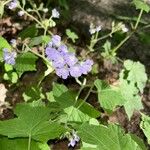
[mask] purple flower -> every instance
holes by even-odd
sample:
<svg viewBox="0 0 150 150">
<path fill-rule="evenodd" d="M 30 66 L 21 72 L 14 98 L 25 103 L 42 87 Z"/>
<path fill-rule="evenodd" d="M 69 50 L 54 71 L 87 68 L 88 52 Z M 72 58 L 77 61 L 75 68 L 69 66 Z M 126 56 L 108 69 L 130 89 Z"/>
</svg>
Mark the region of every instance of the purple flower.
<svg viewBox="0 0 150 150">
<path fill-rule="evenodd" d="M 10 51 L 6 48 L 4 48 L 3 51 L 3 58 L 5 62 L 5 63 L 13 65 L 15 64 L 15 59 L 17 55 L 18 54 L 14 51 L 10 52 L 12 51 Z"/>
<path fill-rule="evenodd" d="M 8 8 L 11 9 L 15 9 L 16 8 L 18 4 L 17 5 L 17 0 L 13 0 L 8 4 Z"/>
<path fill-rule="evenodd" d="M 70 146 L 74 147 L 75 146 L 78 141 L 79 143 L 80 138 L 76 133 L 74 130 L 72 133 L 72 138 L 68 141 L 70 141 L 68 145 L 68 148 Z"/>
<path fill-rule="evenodd" d="M 69 143 L 68 146 L 68 147 L 72 146 L 73 148 L 76 144 L 76 140 L 75 142 L 74 138 L 71 138 Z"/>
<path fill-rule="evenodd" d="M 53 46 L 59 47 L 61 43 L 61 37 L 58 35 L 53 35 L 52 38 L 52 42 Z"/>
<path fill-rule="evenodd" d="M 71 76 L 76 78 L 81 76 L 82 74 L 81 70 L 81 66 L 79 64 L 75 64 L 75 65 L 70 67 L 69 71 Z"/>
<path fill-rule="evenodd" d="M 12 46 L 16 46 L 17 42 L 16 43 L 16 39 L 11 39 L 10 42 Z"/>
<path fill-rule="evenodd" d="M 24 15 L 24 11 L 19 11 L 18 14 L 18 16 L 23 16 Z"/>
<path fill-rule="evenodd" d="M 61 45 L 58 47 L 58 51 L 59 51 L 64 54 L 68 52 L 68 49 L 66 45 Z"/>
<path fill-rule="evenodd" d="M 56 68 L 56 74 L 60 77 L 64 79 L 67 79 L 69 75 L 69 71 L 68 68 L 62 67 L 64 68 Z"/>
<path fill-rule="evenodd" d="M 93 61 L 89 59 L 81 63 L 81 70 L 82 74 L 86 74 L 91 71 L 93 63 Z"/>
<path fill-rule="evenodd" d="M 66 62 L 70 67 L 75 65 L 78 61 L 78 60 L 75 55 L 74 53 L 66 53 L 65 55 L 64 53 L 64 58 Z"/>
<path fill-rule="evenodd" d="M 58 11 L 56 11 L 58 10 L 54 8 L 52 11 L 52 18 L 59 18 L 60 15 Z"/>
<path fill-rule="evenodd" d="M 56 60 L 57 56 L 58 54 L 59 56 L 59 53 L 56 49 L 51 47 L 47 47 L 45 51 L 46 54 L 48 59 L 51 61 L 52 60 Z"/>
<path fill-rule="evenodd" d="M 50 41 L 47 46 L 48 47 L 52 47 L 53 45 L 54 44 Z"/>
<path fill-rule="evenodd" d="M 53 62 L 53 66 L 56 68 L 60 68 L 64 67 L 64 66 L 66 63 L 64 59 L 62 54 L 60 53 L 52 57 L 55 57 L 55 60 Z"/>
<path fill-rule="evenodd" d="M 76 78 L 81 76 L 83 74 L 87 74 L 92 69 L 93 61 L 91 60 L 87 60 L 83 62 L 80 62 L 75 55 L 75 53 L 68 52 L 67 46 L 65 45 L 61 45 L 61 37 L 57 35 L 53 35 L 52 37 L 52 41 L 48 43 L 47 47 L 46 48 L 45 52 L 47 56 L 47 59 L 51 61 L 53 66 L 55 70 L 57 75 L 62 78 L 65 79 L 67 79 L 67 77 L 71 76 Z"/>
</svg>

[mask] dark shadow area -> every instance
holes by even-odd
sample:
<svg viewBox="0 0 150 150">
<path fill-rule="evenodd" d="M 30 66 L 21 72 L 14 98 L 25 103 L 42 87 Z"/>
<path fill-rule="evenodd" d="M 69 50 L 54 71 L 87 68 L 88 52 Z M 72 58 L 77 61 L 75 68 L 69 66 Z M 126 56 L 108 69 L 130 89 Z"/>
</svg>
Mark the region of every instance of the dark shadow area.
<svg viewBox="0 0 150 150">
<path fill-rule="evenodd" d="M 89 29 L 90 23 L 93 23 L 97 25 L 102 24 L 102 33 L 104 30 L 104 32 L 110 29 L 111 23 L 114 20 L 121 21 L 126 22 L 128 26 L 129 20 L 119 18 L 118 16 L 123 16 L 128 17 L 131 19 L 138 16 L 140 10 L 136 10 L 133 4 L 132 5 L 132 0 L 125 0 L 127 1 L 121 0 L 114 0 L 116 1 L 110 0 L 94 0 L 78 0 L 70 1 L 72 0 L 69 1 L 71 24 L 73 25 L 74 31 L 78 33 L 78 35 L 80 35 L 82 42 L 82 39 L 88 43 L 90 39 Z M 145 65 L 147 69 L 148 74 L 149 73 L 148 68 L 150 68 L 150 61 L 149 63 L 150 57 L 150 44 L 143 44 L 140 40 L 138 34 L 134 35 L 122 46 L 118 52 L 118 56 L 123 59 L 131 59 L 137 61 L 139 61 Z M 144 22 L 145 19 L 145 23 L 141 23 L 140 26 L 142 27 L 146 22 L 150 22 L 150 16 L 149 14 L 145 14 L 144 13 L 142 22 Z M 147 35 L 149 33 L 150 35 L 150 30 L 147 29 L 146 31 Z M 101 47 L 102 45 L 102 41 L 98 46 Z M 136 21 L 132 21 L 133 25 Z"/>
</svg>

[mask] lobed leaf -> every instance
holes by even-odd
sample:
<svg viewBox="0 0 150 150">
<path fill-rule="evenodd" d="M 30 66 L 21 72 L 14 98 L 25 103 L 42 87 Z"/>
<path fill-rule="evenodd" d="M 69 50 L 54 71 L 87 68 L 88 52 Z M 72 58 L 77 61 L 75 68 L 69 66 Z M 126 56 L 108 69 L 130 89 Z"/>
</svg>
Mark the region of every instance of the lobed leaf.
<svg viewBox="0 0 150 150">
<path fill-rule="evenodd" d="M 20 104 L 19 106 L 18 104 L 15 110 L 15 114 L 17 115 L 17 118 L 12 119 L 4 121 L 0 121 L 0 134 L 6 136 L 10 137 L 8 138 L 25 137 L 29 137 L 29 136 L 33 139 L 37 141 L 46 142 L 50 139 L 55 139 L 55 138 L 60 136 L 61 134 L 65 132 L 65 130 L 62 126 L 57 123 L 48 121 L 50 118 L 50 111 L 48 108 L 40 106 L 31 106 L 28 104 Z"/>
<path fill-rule="evenodd" d="M 125 102 L 123 97 L 122 96 L 121 92 L 119 90 L 115 90 L 109 86 L 109 85 L 102 81 L 98 79 L 94 81 L 94 83 L 97 89 L 98 93 L 98 98 L 99 102 L 104 109 L 109 112 L 112 112 L 116 107 L 117 106 L 122 106 L 124 103 Z"/>
<path fill-rule="evenodd" d="M 136 142 L 132 137 L 130 134 L 125 134 L 121 128 L 117 125 L 115 125 L 111 124 L 107 127 L 103 125 L 96 125 L 98 126 L 92 125 L 87 124 L 89 123 L 84 123 L 81 127 L 78 132 L 78 134 L 83 142 L 85 142 L 89 144 L 95 145 L 97 147 L 94 149 L 99 150 L 138 150 L 146 150 L 146 148 L 143 143 L 139 138 L 136 138 Z M 138 141 L 142 142 L 142 146 L 137 144 L 140 142 L 137 142 Z"/>
<path fill-rule="evenodd" d="M 0 149 L 3 150 L 27 150 L 28 148 L 28 140 L 27 138 L 13 139 L 9 139 L 5 137 L 1 138 L 0 139 Z M 31 150 L 46 150 L 50 150 L 49 145 L 48 147 L 47 143 L 43 143 L 37 142 L 33 140 L 31 142 Z M 43 148 L 44 146 L 44 149 Z"/>
<path fill-rule="evenodd" d="M 29 52 L 27 52 L 22 54 L 21 54 L 17 56 L 16 61 L 16 62 L 15 66 L 14 66 L 16 70 L 19 75 L 20 78 L 22 74 L 27 71 L 36 71 L 36 62 L 38 58 L 38 57 L 33 54 Z"/>
</svg>

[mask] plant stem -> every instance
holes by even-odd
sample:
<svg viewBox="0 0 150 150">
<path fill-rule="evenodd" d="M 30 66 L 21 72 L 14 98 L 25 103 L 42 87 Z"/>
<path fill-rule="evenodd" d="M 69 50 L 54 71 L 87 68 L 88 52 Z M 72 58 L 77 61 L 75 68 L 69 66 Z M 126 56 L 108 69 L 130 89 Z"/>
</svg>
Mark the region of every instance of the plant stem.
<svg viewBox="0 0 150 150">
<path fill-rule="evenodd" d="M 41 22 L 42 20 L 42 18 L 39 12 L 37 11 L 39 10 L 31 10 L 31 12 L 35 12 L 39 18 L 40 20 Z"/>
<path fill-rule="evenodd" d="M 35 21 L 43 28 L 45 28 L 41 22 L 33 16 L 31 15 L 20 6 L 19 8 L 23 11 L 24 11 L 24 13 Z"/>
<path fill-rule="evenodd" d="M 28 50 L 29 51 L 39 57 L 43 59 L 46 64 L 47 66 L 47 64 L 52 67 L 49 61 L 42 55 L 33 51 L 27 44 L 24 44 Z"/>
<path fill-rule="evenodd" d="M 78 109 L 84 104 L 92 91 L 92 90 L 94 86 L 94 83 L 90 88 L 87 94 L 83 100 L 82 104 L 81 102 L 80 105 L 76 108 Z"/>
<path fill-rule="evenodd" d="M 113 33 L 111 31 L 110 33 L 103 36 L 97 39 L 97 41 L 99 41 L 111 36 Z"/>
<path fill-rule="evenodd" d="M 112 49 L 112 54 L 114 54 L 126 41 L 131 37 L 134 32 L 131 32 L 128 36 L 123 39 L 116 47 Z"/>
<path fill-rule="evenodd" d="M 28 144 L 28 150 L 31 150 L 31 135 L 29 135 Z"/>
<path fill-rule="evenodd" d="M 86 86 L 85 83 L 86 79 L 85 78 L 82 84 L 81 83 L 76 77 L 76 81 L 81 84 L 79 85 L 81 86 L 79 90 L 75 99 L 75 101 L 72 107 L 71 111 L 68 116 L 66 120 L 66 123 L 65 123 L 67 127 L 67 122 L 72 114 L 74 110 L 74 108 L 77 102 L 82 91 Z"/>
<path fill-rule="evenodd" d="M 139 24 L 143 13 L 143 9 L 141 9 L 139 14 L 138 18 L 134 27 L 134 30 L 136 30 Z"/>
<path fill-rule="evenodd" d="M 5 5 L 10 2 L 11 2 L 11 0 L 7 0 L 7 1 L 3 3 Z"/>
<path fill-rule="evenodd" d="M 138 18 L 134 27 L 134 31 L 133 31 L 119 43 L 112 51 L 112 55 L 113 54 L 126 42 L 133 34 L 137 28 L 139 24 L 143 13 L 143 9 L 142 8 L 139 14 Z"/>
</svg>

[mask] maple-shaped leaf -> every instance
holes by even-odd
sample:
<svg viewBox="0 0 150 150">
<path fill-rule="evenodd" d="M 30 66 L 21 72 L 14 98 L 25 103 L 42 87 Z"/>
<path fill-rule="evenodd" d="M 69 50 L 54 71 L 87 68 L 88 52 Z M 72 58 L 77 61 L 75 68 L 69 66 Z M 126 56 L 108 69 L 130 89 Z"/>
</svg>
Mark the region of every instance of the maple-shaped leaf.
<svg viewBox="0 0 150 150">
<path fill-rule="evenodd" d="M 5 137 L 1 137 L 3 138 L 0 138 L 0 150 L 27 150 L 28 148 L 28 140 L 29 142 L 28 138 L 23 138 L 17 139 L 19 138 L 11 139 Z M 31 139 L 30 148 L 32 150 L 50 150 L 50 148 L 48 144 L 47 143 L 43 143 L 32 140 Z"/>
<path fill-rule="evenodd" d="M 78 132 L 78 134 L 83 142 L 85 142 L 91 145 L 92 145 L 93 149 L 98 150 L 146 150 L 146 148 L 142 140 L 140 139 L 136 136 L 128 134 L 125 134 L 123 130 L 117 125 L 113 124 L 110 124 L 108 127 L 103 125 L 91 125 L 87 123 L 84 123 L 80 128 Z"/>
<path fill-rule="evenodd" d="M 28 52 L 21 54 L 17 56 L 16 61 L 16 62 L 15 66 L 14 66 L 16 70 L 19 75 L 19 78 L 24 72 L 29 71 L 36 71 L 36 62 L 38 58 L 38 57 L 33 54 L 29 52 Z"/>
<path fill-rule="evenodd" d="M 49 119 L 50 121 L 50 110 L 47 108 L 43 106 L 32 106 L 28 104 L 20 104 L 16 106 L 15 113 L 17 116 L 17 118 L 12 119 L 4 121 L 0 121 L 0 134 L 6 136 L 10 137 L 8 138 L 23 137 L 30 137 L 35 140 L 43 142 L 47 142 L 49 139 L 53 139 L 60 136 L 61 134 L 65 132 L 65 130 L 62 126 L 57 123 L 48 121 Z"/>
<path fill-rule="evenodd" d="M 147 76 L 146 74 L 144 65 L 139 62 L 134 62 L 130 60 L 126 60 L 124 63 L 125 70 L 123 70 L 128 72 L 128 75 L 126 80 L 128 80 L 130 82 L 134 82 L 132 83 L 136 84 L 137 88 L 139 89 L 142 94 L 143 90 L 143 87 L 144 89 L 147 80 Z"/>
</svg>

